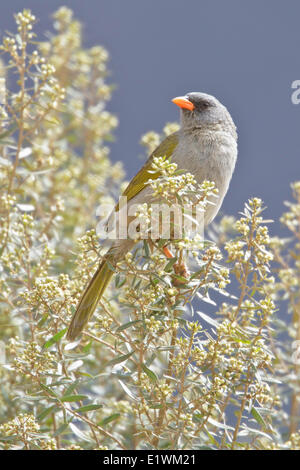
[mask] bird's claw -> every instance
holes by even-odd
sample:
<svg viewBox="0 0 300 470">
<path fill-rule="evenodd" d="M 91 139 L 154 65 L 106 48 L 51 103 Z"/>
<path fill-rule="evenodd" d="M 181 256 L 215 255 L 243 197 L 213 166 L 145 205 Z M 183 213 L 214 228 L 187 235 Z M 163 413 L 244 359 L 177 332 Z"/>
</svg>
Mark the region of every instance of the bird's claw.
<svg viewBox="0 0 300 470">
<path fill-rule="evenodd" d="M 190 274 L 185 264 L 185 263 L 179 261 L 179 262 L 174 264 L 173 268 L 176 275 L 182 277 L 180 278 L 184 278 L 186 280 L 174 278 L 172 282 L 175 287 L 184 287 L 188 281 L 189 280 L 189 276 Z"/>
</svg>

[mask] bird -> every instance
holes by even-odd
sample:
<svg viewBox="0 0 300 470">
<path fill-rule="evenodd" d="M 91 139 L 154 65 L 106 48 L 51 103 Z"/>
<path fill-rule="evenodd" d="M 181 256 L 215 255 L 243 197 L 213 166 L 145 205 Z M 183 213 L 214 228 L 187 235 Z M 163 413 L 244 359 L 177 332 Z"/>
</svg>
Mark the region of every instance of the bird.
<svg viewBox="0 0 300 470">
<path fill-rule="evenodd" d="M 204 221 L 205 226 L 212 222 L 219 210 L 226 194 L 233 174 L 237 158 L 237 129 L 227 108 L 215 97 L 206 93 L 198 92 L 190 92 L 183 96 L 179 96 L 171 100 L 180 108 L 180 129 L 163 140 L 147 159 L 145 163 L 128 185 L 123 194 L 127 198 L 128 204 L 142 204 L 150 200 L 153 193 L 149 182 L 161 175 L 151 171 L 155 157 L 164 157 L 177 164 L 178 169 L 182 169 L 192 174 L 200 185 L 205 180 L 213 182 L 218 190 L 218 197 L 216 202 L 207 206 L 205 210 Z M 82 331 L 93 314 L 114 272 L 112 266 L 122 259 L 133 248 L 135 241 L 131 239 L 117 239 L 103 257 L 96 271 L 81 296 L 67 332 L 68 341 L 74 341 Z M 165 252 L 166 256 L 172 256 L 166 246 Z M 120 210 L 117 204 L 115 212 Z"/>
</svg>

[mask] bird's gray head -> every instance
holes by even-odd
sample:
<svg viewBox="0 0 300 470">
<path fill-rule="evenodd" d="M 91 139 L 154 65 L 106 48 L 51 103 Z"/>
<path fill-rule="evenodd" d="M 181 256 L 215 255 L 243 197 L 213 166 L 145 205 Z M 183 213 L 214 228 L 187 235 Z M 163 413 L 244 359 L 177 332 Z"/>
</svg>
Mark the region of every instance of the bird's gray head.
<svg viewBox="0 0 300 470">
<path fill-rule="evenodd" d="M 235 126 L 230 115 L 225 106 L 220 103 L 214 96 L 198 92 L 191 92 L 183 96 L 175 98 L 171 100 L 181 108 L 181 124 L 183 130 L 202 128 L 212 125 L 220 124 L 227 127 L 235 134 Z"/>
</svg>

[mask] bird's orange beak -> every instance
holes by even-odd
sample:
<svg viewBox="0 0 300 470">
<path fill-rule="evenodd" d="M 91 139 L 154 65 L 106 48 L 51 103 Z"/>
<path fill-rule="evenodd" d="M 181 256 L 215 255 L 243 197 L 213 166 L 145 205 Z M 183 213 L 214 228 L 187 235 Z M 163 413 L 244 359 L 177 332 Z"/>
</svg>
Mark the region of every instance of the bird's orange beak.
<svg viewBox="0 0 300 470">
<path fill-rule="evenodd" d="M 194 110 L 195 107 L 194 104 L 185 97 L 177 97 L 173 99 L 172 98 L 172 102 L 179 106 L 179 107 L 183 109 L 187 109 L 191 111 Z"/>
</svg>

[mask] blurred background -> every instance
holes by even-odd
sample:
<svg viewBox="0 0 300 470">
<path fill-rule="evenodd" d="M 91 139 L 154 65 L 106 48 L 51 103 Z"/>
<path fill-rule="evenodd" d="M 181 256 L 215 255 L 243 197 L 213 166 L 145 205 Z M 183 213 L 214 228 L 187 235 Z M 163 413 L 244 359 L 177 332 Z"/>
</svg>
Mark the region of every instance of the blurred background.
<svg viewBox="0 0 300 470">
<path fill-rule="evenodd" d="M 2 37 L 6 30 L 15 31 L 13 13 L 29 7 L 39 20 L 36 29 L 42 39 L 46 31 L 51 29 L 51 14 L 60 6 L 65 5 L 73 9 L 76 17 L 83 23 L 84 46 L 88 47 L 99 44 L 105 46 L 110 54 L 110 82 L 117 85 L 108 109 L 118 116 L 120 124 L 115 134 L 116 140 L 111 145 L 111 157 L 113 161 L 122 160 L 129 180 L 140 167 L 144 152 L 139 143 L 141 135 L 150 129 L 160 132 L 166 122 L 178 120 L 178 109 L 171 101 L 172 97 L 192 91 L 203 91 L 214 95 L 228 107 L 238 128 L 239 140 L 239 158 L 231 186 L 223 206 L 223 213 L 237 215 L 249 197 L 257 196 L 263 199 L 267 207 L 266 218 L 278 219 L 284 209 L 283 200 L 291 198 L 290 183 L 299 179 L 300 106 L 292 103 L 292 81 L 300 79 L 299 53 L 300 35 L 299 21 L 300 15 L 300 2 L 296 0 L 280 1 L 276 0 L 252 0 L 248 2 L 237 0 L 90 0 L 52 1 L 30 0 L 12 0 L 1 4 L 0 32 Z"/>
</svg>

